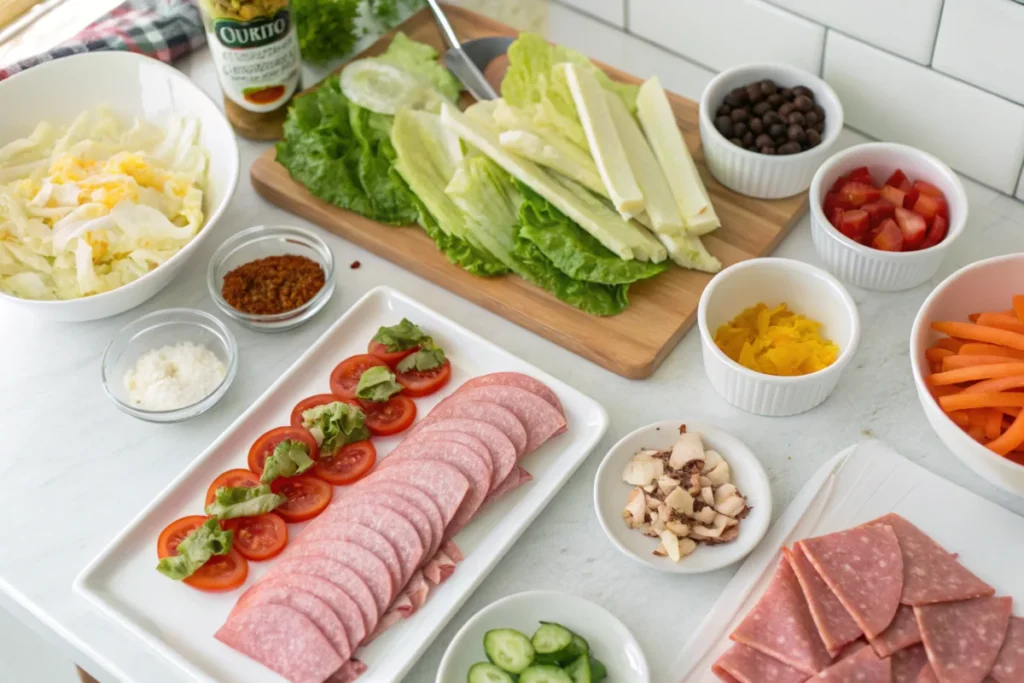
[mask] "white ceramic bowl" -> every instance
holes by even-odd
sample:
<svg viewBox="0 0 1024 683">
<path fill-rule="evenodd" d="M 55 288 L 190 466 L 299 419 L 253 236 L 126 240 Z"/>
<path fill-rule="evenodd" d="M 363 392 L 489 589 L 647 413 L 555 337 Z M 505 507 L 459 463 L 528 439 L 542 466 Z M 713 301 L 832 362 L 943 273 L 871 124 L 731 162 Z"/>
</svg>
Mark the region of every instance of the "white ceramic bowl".
<svg viewBox="0 0 1024 683">
<path fill-rule="evenodd" d="M 965 231 L 968 212 L 968 202 L 964 188 L 958 176 L 945 164 L 934 156 L 913 147 L 894 143 L 877 142 L 857 145 L 834 155 L 819 168 L 811 184 L 809 198 L 813 241 L 818 254 L 832 273 L 843 280 L 864 288 L 883 291 L 897 291 L 915 287 L 929 280 L 938 270 L 947 252 Z M 876 182 L 882 183 L 899 167 L 912 180 L 925 180 L 942 190 L 949 206 L 950 220 L 948 235 L 940 244 L 927 249 L 905 253 L 880 251 L 860 244 L 840 233 L 826 218 L 822 205 L 826 194 L 839 177 L 860 166 L 867 166 Z"/>
<path fill-rule="evenodd" d="M 163 125 L 171 114 L 198 117 L 200 125 L 200 141 L 208 156 L 207 186 L 204 198 L 205 224 L 196 237 L 169 260 L 141 278 L 110 292 L 68 301 L 40 301 L 24 299 L 0 293 L 0 299 L 27 308 L 40 317 L 60 321 L 81 321 L 98 319 L 122 313 L 146 301 L 166 286 L 212 232 L 236 187 L 239 169 L 239 153 L 233 131 L 216 104 L 183 74 L 158 60 L 128 52 L 110 51 L 83 54 L 59 59 L 33 67 L 0 83 L 0 101 L 17 105 L 6 106 L 0 122 L 0 145 L 29 134 L 40 120 L 67 125 L 83 110 L 105 104 L 116 114 L 128 119 L 140 117 Z"/>
<path fill-rule="evenodd" d="M 718 74 L 705 88 L 701 97 L 699 111 L 699 127 L 705 160 L 710 171 L 721 184 L 741 194 L 757 198 L 772 199 L 791 196 L 807 190 L 818 167 L 828 156 L 844 124 L 843 108 L 837 95 L 827 83 L 813 74 L 792 66 L 781 64 L 752 64 L 729 69 Z M 825 111 L 825 128 L 821 143 L 816 147 L 794 155 L 764 155 L 735 146 L 714 127 L 715 113 L 730 90 L 764 79 L 773 79 L 778 85 L 786 87 L 805 86 L 815 93 L 815 100 Z"/>
<path fill-rule="evenodd" d="M 648 567 L 665 572 L 681 574 L 697 574 L 716 570 L 741 560 L 760 542 L 767 530 L 771 519 L 772 501 L 770 485 L 766 472 L 753 452 L 740 440 L 714 427 L 684 420 L 675 420 L 651 424 L 633 431 L 612 447 L 602 462 L 595 478 L 594 503 L 601 526 L 618 549 L 632 559 Z M 622 513 L 632 486 L 622 481 L 622 474 L 629 460 L 638 452 L 645 449 L 669 450 L 676 441 L 680 424 L 686 424 L 688 432 L 701 432 L 705 448 L 718 451 L 729 465 L 737 488 L 746 497 L 751 510 L 747 518 L 742 520 L 738 537 L 732 542 L 719 545 L 701 545 L 690 555 L 678 562 L 652 554 L 659 541 L 627 527 L 622 518 Z"/>
<path fill-rule="evenodd" d="M 748 412 L 768 416 L 787 416 L 807 411 L 823 402 L 835 387 L 844 369 L 854 355 L 860 338 L 860 321 L 855 303 L 843 286 L 833 277 L 821 269 L 802 262 L 779 258 L 758 258 L 738 263 L 718 273 L 703 291 L 698 308 L 698 323 L 702 342 L 705 371 L 713 387 L 730 403 Z M 841 353 L 831 366 L 809 375 L 790 377 L 766 375 L 746 368 L 729 358 L 714 342 L 714 335 L 719 326 L 729 322 L 744 310 L 759 303 L 771 307 L 786 302 L 790 310 L 822 323 L 822 336 L 835 342 Z"/>
<path fill-rule="evenodd" d="M 977 474 L 998 487 L 1020 496 L 1024 496 L 1024 466 L 992 452 L 974 440 L 946 416 L 930 393 L 924 381 L 929 368 L 924 351 L 943 335 L 931 330 L 930 323 L 938 321 L 968 321 L 968 314 L 980 311 L 997 311 L 1009 308 L 1011 295 L 1024 292 L 1024 252 L 988 259 L 972 264 L 949 276 L 926 299 L 915 319 L 910 338 L 911 365 L 918 395 L 926 417 L 941 440 L 958 459 Z"/>
<path fill-rule="evenodd" d="M 635 637 L 618 619 L 605 609 L 580 597 L 552 591 L 532 591 L 517 594 L 498 600 L 479 612 L 466 623 L 451 642 L 441 662 L 436 679 L 437 683 L 454 683 L 466 680 L 469 669 L 474 663 L 487 661 L 483 646 L 484 634 L 491 629 L 512 628 L 520 631 L 529 637 L 539 628 L 541 621 L 556 622 L 577 633 L 589 642 L 592 654 L 607 666 L 609 682 L 650 683 L 651 675 L 644 655 Z"/>
</svg>

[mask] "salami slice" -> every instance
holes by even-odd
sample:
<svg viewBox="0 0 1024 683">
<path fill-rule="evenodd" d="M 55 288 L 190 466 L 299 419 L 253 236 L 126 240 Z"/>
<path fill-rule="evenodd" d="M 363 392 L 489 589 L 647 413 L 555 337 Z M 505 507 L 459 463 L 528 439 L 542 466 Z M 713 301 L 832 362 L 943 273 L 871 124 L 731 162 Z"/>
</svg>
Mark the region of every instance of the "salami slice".
<svg viewBox="0 0 1024 683">
<path fill-rule="evenodd" d="M 884 525 L 858 527 L 800 541 L 800 545 L 807 558 L 868 638 L 873 638 L 886 629 L 892 621 L 899 606 L 903 580 L 903 567 L 899 544 L 892 528 Z"/>
<path fill-rule="evenodd" d="M 517 451 L 515 446 L 506 434 L 496 426 L 478 419 L 460 418 L 427 420 L 416 435 L 410 435 L 406 441 L 415 438 L 421 433 L 434 432 L 461 432 L 481 441 L 489 452 L 491 457 L 495 481 L 499 484 L 506 479 L 514 467 L 517 459 Z"/>
<path fill-rule="evenodd" d="M 426 579 L 432 584 L 437 585 L 443 582 L 453 574 L 457 563 L 442 549 L 426 564 L 423 571 Z"/>
<path fill-rule="evenodd" d="M 373 596 L 379 613 L 383 614 L 398 594 L 399 587 L 394 584 L 384 562 L 371 552 L 352 542 L 342 541 L 319 540 L 293 545 L 285 551 L 285 556 L 289 558 L 313 556 L 320 556 L 335 560 L 349 567 L 365 582 Z"/>
<path fill-rule="evenodd" d="M 745 645 L 736 643 L 712 665 L 712 672 L 727 683 L 734 681 L 741 683 L 803 683 L 807 678 L 807 674 L 784 664 L 773 658 Z"/>
<path fill-rule="evenodd" d="M 897 651 L 892 657 L 892 671 L 893 683 L 915 683 L 921 673 L 926 667 L 930 668 L 924 646 L 919 644 Z"/>
<path fill-rule="evenodd" d="M 454 442 L 440 441 L 415 444 L 406 448 L 400 448 L 384 459 L 378 467 L 385 469 L 403 460 L 432 461 L 444 462 L 453 466 L 471 483 L 470 487 L 458 511 L 446 530 L 445 538 L 451 538 L 469 522 L 479 509 L 489 491 L 492 471 L 489 460 L 481 457 L 466 447 Z"/>
<path fill-rule="evenodd" d="M 790 550 L 785 550 L 823 642 L 830 655 L 837 656 L 845 645 L 854 641 L 862 635 L 862 631 L 846 609 L 807 559 L 801 547 L 798 543 Z"/>
<path fill-rule="evenodd" d="M 1009 625 L 1005 639 L 994 666 L 991 671 L 990 676 L 998 683 L 1016 683 L 1024 680 L 1024 618 L 1016 617 L 1011 617 Z"/>
<path fill-rule="evenodd" d="M 292 590 L 303 590 L 316 596 L 329 605 L 344 626 L 348 641 L 354 648 L 367 636 L 367 624 L 355 601 L 343 590 L 329 581 L 318 576 L 291 574 L 279 574 L 263 580 L 246 591 L 239 599 L 233 611 L 239 610 L 247 605 L 248 601 L 268 587 L 283 587 Z M 367 588 L 366 597 L 372 601 Z"/>
<path fill-rule="evenodd" d="M 450 407 L 463 401 L 481 401 L 500 405 L 514 414 L 526 429 L 527 439 L 525 454 L 531 453 L 552 437 L 565 431 L 566 422 L 562 414 L 549 403 L 535 394 L 517 387 L 497 385 L 461 389 L 447 398 L 432 411 L 430 416 L 434 418 L 451 417 Z"/>
<path fill-rule="evenodd" d="M 443 543 L 441 550 L 456 564 L 462 562 L 464 558 L 463 554 L 454 541 L 448 540 Z"/>
<path fill-rule="evenodd" d="M 299 536 L 299 542 L 318 539 L 353 540 L 377 555 L 378 543 L 371 547 L 368 542 L 363 542 L 365 535 L 357 531 L 348 531 L 348 527 L 357 526 L 367 527 L 384 538 L 393 550 L 395 566 L 384 548 L 378 555 L 388 566 L 393 575 L 397 567 L 396 587 L 403 586 L 424 560 L 424 555 L 434 540 L 426 516 L 412 504 L 393 495 L 380 492 L 371 492 L 364 495 L 354 495 L 352 501 L 334 508 L 329 515 L 322 515 Z M 358 534 L 358 540 L 343 537 L 348 534 Z M 396 507 L 402 509 L 401 513 L 395 511 Z"/>
<path fill-rule="evenodd" d="M 547 385 L 532 377 L 521 373 L 511 372 L 498 372 L 480 376 L 469 380 L 459 387 L 459 391 L 479 386 L 497 385 L 512 386 L 526 390 L 545 400 L 564 415 L 563 407 L 555 394 Z"/>
<path fill-rule="evenodd" d="M 822 642 L 794 572 L 787 557 L 783 555 L 770 584 L 758 602 L 731 634 L 731 639 L 763 653 L 791 667 L 812 675 L 829 665 L 832 659 Z"/>
<path fill-rule="evenodd" d="M 417 571 L 410 580 L 406 586 L 405 593 L 409 598 L 414 611 L 419 609 L 426 602 L 430 588 L 429 584 L 421 571 Z"/>
<path fill-rule="evenodd" d="M 430 497 L 418 488 L 412 485 L 397 481 L 388 481 L 383 480 L 370 482 L 360 482 L 358 489 L 361 494 L 371 495 L 375 492 L 385 494 L 380 500 L 384 504 L 401 513 L 403 510 L 392 506 L 393 496 L 414 506 L 423 513 L 429 527 L 431 540 L 425 548 L 426 556 L 431 556 L 440 546 L 446 524 L 439 508 Z M 346 496 L 336 496 L 335 501 L 339 500 Z M 417 523 L 409 513 L 410 521 Z"/>
<path fill-rule="evenodd" d="M 272 583 L 261 583 L 250 589 L 246 608 L 263 604 L 278 604 L 287 606 L 302 614 L 315 624 L 332 645 L 337 653 L 344 660 L 348 660 L 355 646 L 350 643 L 344 625 L 328 604 L 311 593 L 304 590 Z M 233 617 L 229 615 L 228 622 Z"/>
<path fill-rule="evenodd" d="M 469 490 L 469 480 L 455 467 L 443 462 L 406 460 L 392 463 L 386 470 L 377 469 L 359 483 L 360 488 L 376 482 L 396 482 L 414 486 L 430 497 L 440 511 L 446 528 L 449 525 L 460 507 Z"/>
<path fill-rule="evenodd" d="M 404 585 L 405 579 L 403 564 L 399 557 L 394 545 L 382 534 L 362 524 L 354 523 L 347 524 L 321 525 L 306 530 L 292 543 L 293 547 L 303 543 L 328 540 L 337 541 L 349 541 L 364 548 L 379 558 L 385 565 L 394 585 L 400 586 Z"/>
<path fill-rule="evenodd" d="M 964 601 L 921 606 L 914 608 L 928 658 L 936 678 L 941 683 L 979 683 L 984 679 L 994 665 L 1008 631 L 1012 600 L 1008 597 L 983 597 Z"/>
<path fill-rule="evenodd" d="M 278 576 L 296 575 L 300 577 L 309 576 L 322 578 L 330 582 L 342 590 L 356 603 L 365 624 L 364 632 L 372 632 L 380 619 L 381 613 L 367 583 L 356 573 L 346 565 L 326 557 L 319 556 L 295 557 L 283 557 L 275 561 L 261 582 L 270 580 Z"/>
<path fill-rule="evenodd" d="M 835 663 L 813 677 L 808 681 L 835 683 L 892 683 L 891 660 L 879 658 L 871 647 L 864 646 L 854 654 Z"/>
<path fill-rule="evenodd" d="M 915 614 L 912 608 L 906 605 L 900 605 L 892 622 L 881 634 L 870 640 L 871 645 L 880 657 L 887 657 L 903 649 L 919 643 L 922 641 Z"/>
<path fill-rule="evenodd" d="M 940 683 L 932 667 L 929 665 L 923 668 L 917 679 L 916 683 Z"/>
<path fill-rule="evenodd" d="M 347 662 L 334 674 L 328 679 L 326 683 L 352 683 L 367 670 L 367 666 L 361 661 L 356 659 L 352 659 Z"/>
<path fill-rule="evenodd" d="M 491 503 L 496 502 L 524 484 L 532 481 L 533 477 L 526 469 L 520 466 L 516 466 L 499 486 L 490 493 L 486 502 Z"/>
<path fill-rule="evenodd" d="M 867 524 L 890 526 L 896 535 L 901 550 L 904 569 L 904 579 L 901 601 L 905 604 L 913 606 L 969 599 L 994 595 L 994 589 L 961 565 L 957 559 L 916 526 L 897 514 L 888 514 Z"/>
<path fill-rule="evenodd" d="M 526 452 L 528 442 L 526 429 L 518 417 L 509 410 L 494 403 L 478 401 L 462 401 L 450 403 L 446 400 L 439 404 L 424 421 L 413 427 L 413 434 L 433 422 L 451 418 L 460 419 L 473 419 L 485 422 L 494 426 L 503 432 L 512 443 L 516 451 L 517 458 L 521 458 Z M 438 410 L 443 405 L 445 410 Z"/>
<path fill-rule="evenodd" d="M 480 457 L 488 461 L 491 468 L 491 479 L 488 491 L 494 490 L 500 484 L 502 479 L 494 468 L 494 462 L 490 451 L 482 441 L 473 436 L 463 432 L 450 430 L 440 431 L 425 428 L 409 436 L 389 455 L 394 455 L 403 449 L 412 447 L 419 443 L 439 441 L 446 441 L 458 443 L 471 449 Z"/>
<path fill-rule="evenodd" d="M 231 617 L 214 635 L 218 640 L 268 667 L 292 683 L 322 683 L 340 669 L 345 663 L 315 623 L 291 607 L 278 604 L 260 604 L 245 609 Z"/>
</svg>

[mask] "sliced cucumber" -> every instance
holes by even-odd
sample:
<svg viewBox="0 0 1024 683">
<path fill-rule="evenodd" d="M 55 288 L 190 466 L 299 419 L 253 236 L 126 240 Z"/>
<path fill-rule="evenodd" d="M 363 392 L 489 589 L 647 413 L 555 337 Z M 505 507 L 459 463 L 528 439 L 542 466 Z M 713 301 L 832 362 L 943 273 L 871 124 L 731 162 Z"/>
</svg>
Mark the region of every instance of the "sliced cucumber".
<svg viewBox="0 0 1024 683">
<path fill-rule="evenodd" d="M 495 629 L 487 632 L 484 637 L 484 651 L 491 662 L 507 672 L 517 674 L 521 673 L 533 663 L 535 655 L 535 651 L 529 638 L 520 632 L 513 629 Z"/>
<path fill-rule="evenodd" d="M 572 631 L 556 623 L 542 622 L 541 626 L 534 634 L 531 641 L 535 651 L 539 655 L 551 655 L 561 652 L 572 645 L 574 635 Z"/>
<path fill-rule="evenodd" d="M 587 654 L 583 654 L 575 660 L 565 667 L 565 672 L 570 675 L 574 683 L 592 683 L 592 672 L 589 658 Z"/>
<path fill-rule="evenodd" d="M 583 638 L 577 634 L 574 633 L 572 646 L 580 656 L 581 655 L 585 654 L 589 655 L 590 651 L 589 643 Z"/>
<path fill-rule="evenodd" d="M 394 115 L 400 108 L 416 106 L 429 99 L 432 88 L 415 76 L 392 65 L 370 59 L 364 59 L 352 62 L 345 66 L 340 75 L 340 85 L 345 96 L 354 103 L 376 113 Z"/>
<path fill-rule="evenodd" d="M 561 649 L 550 653 L 542 653 L 538 650 L 536 657 L 537 663 L 564 666 L 581 656 L 589 654 L 589 645 L 586 640 L 577 634 L 572 633 L 572 638 L 569 644 Z M 560 626 L 556 624 L 553 626 Z"/>
<path fill-rule="evenodd" d="M 589 662 L 591 673 L 591 680 L 595 683 L 604 680 L 607 676 L 607 668 L 601 661 L 595 658 L 591 657 Z"/>
<path fill-rule="evenodd" d="M 552 665 L 536 665 L 528 668 L 522 672 L 519 679 L 519 683 L 574 683 L 573 678 L 559 667 Z"/>
<path fill-rule="evenodd" d="M 511 675 L 492 663 L 486 662 L 482 662 L 473 665 L 469 671 L 467 683 L 514 683 Z"/>
</svg>

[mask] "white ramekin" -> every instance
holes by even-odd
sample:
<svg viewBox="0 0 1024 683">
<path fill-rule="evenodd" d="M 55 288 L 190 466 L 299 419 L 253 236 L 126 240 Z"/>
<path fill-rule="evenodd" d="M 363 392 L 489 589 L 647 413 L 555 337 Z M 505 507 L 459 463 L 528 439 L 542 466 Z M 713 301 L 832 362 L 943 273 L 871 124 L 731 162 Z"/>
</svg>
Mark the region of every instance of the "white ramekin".
<svg viewBox="0 0 1024 683">
<path fill-rule="evenodd" d="M 965 230 L 968 213 L 968 201 L 962 182 L 949 166 L 930 154 L 906 145 L 884 142 L 859 144 L 834 155 L 819 168 L 811 183 L 809 198 L 813 242 L 819 256 L 833 274 L 845 281 L 863 288 L 882 291 L 897 291 L 915 287 L 927 281 L 937 272 L 948 250 Z M 823 209 L 824 198 L 836 179 L 860 166 L 867 166 L 876 182 L 884 182 L 897 168 L 902 169 L 910 180 L 925 180 L 943 191 L 949 207 L 949 231 L 946 238 L 936 246 L 924 250 L 908 252 L 886 252 L 863 245 L 843 235 L 828 221 Z"/>
<path fill-rule="evenodd" d="M 819 268 L 794 260 L 778 258 L 758 258 L 738 263 L 722 271 L 712 279 L 702 294 L 698 309 L 698 323 L 702 342 L 705 371 L 713 387 L 728 402 L 748 412 L 768 416 L 787 416 L 807 411 L 823 402 L 834 389 L 844 369 L 854 355 L 860 339 L 860 323 L 857 308 L 851 296 L 835 278 Z M 832 365 L 818 372 L 798 377 L 782 377 L 763 374 L 744 367 L 731 359 L 715 344 L 714 335 L 719 326 L 730 321 L 747 308 L 762 302 L 770 307 L 786 302 L 790 310 L 822 323 L 822 336 L 833 340 L 840 348 L 840 355 Z"/>
<path fill-rule="evenodd" d="M 844 118 L 842 106 L 837 95 L 825 82 L 813 74 L 791 66 L 780 64 L 756 64 L 736 67 L 722 72 L 713 79 L 703 91 L 699 111 L 699 127 L 706 164 L 714 177 L 724 186 L 743 195 L 766 199 L 773 199 L 791 196 L 807 190 L 818 166 L 826 159 L 843 126 Z M 816 102 L 824 109 L 826 116 L 824 135 L 820 144 L 814 148 L 794 155 L 766 155 L 749 151 L 733 144 L 714 127 L 715 113 L 730 90 L 764 79 L 770 79 L 785 87 L 805 86 L 814 92 Z"/>
<path fill-rule="evenodd" d="M 914 322 L 909 341 L 911 366 L 917 393 L 927 420 L 947 448 L 966 466 L 991 483 L 1018 496 L 1024 497 L 1024 466 L 991 451 L 974 440 L 948 417 L 933 397 L 924 379 L 929 373 L 925 350 L 943 336 L 929 327 L 933 321 L 966 321 L 969 314 L 978 311 L 997 311 L 1006 309 L 1010 304 L 1012 295 L 1024 292 L 1024 252 L 996 257 L 974 263 L 954 273 L 937 286 L 924 302 Z"/>
</svg>

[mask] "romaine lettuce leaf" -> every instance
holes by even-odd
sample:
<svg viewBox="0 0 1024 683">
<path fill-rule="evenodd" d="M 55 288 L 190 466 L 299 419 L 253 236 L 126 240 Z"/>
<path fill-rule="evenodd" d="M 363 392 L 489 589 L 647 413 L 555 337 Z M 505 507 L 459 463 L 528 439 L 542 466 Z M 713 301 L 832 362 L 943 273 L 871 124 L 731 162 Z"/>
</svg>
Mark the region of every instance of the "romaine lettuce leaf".
<svg viewBox="0 0 1024 683">
<path fill-rule="evenodd" d="M 373 59 L 390 64 L 415 75 L 427 81 L 439 92 L 450 101 L 455 102 L 463 88 L 457 78 L 438 61 L 439 53 L 431 46 L 408 38 L 403 32 L 397 32 L 385 53 Z"/>
<path fill-rule="evenodd" d="M 175 580 L 183 580 L 200 568 L 214 555 L 224 555 L 231 551 L 233 540 L 233 532 L 222 530 L 217 519 L 211 518 L 186 536 L 177 547 L 177 555 L 161 558 L 156 569 L 163 574 Z"/>
<path fill-rule="evenodd" d="M 395 375 L 385 366 L 375 366 L 364 371 L 360 377 L 356 390 L 356 397 L 365 401 L 384 402 L 388 400 L 395 394 L 402 390 L 402 386 L 397 383 Z"/>
<path fill-rule="evenodd" d="M 384 346 L 390 352 L 397 352 L 417 346 L 423 341 L 431 338 L 422 329 L 404 317 L 397 325 L 380 327 L 372 340 Z"/>
<path fill-rule="evenodd" d="M 428 338 L 421 346 L 418 350 L 401 360 L 396 366 L 396 370 L 403 373 L 411 371 L 428 371 L 440 366 L 445 362 L 446 358 L 444 351 Z"/>
<path fill-rule="evenodd" d="M 270 512 L 288 500 L 286 496 L 273 493 L 268 484 L 263 484 L 253 487 L 221 487 L 216 491 L 214 501 L 205 507 L 205 514 L 223 520 L 241 517 L 262 515 Z"/>
<path fill-rule="evenodd" d="M 261 483 L 268 484 L 280 477 L 289 477 L 304 473 L 314 465 L 314 461 L 309 456 L 309 449 L 306 444 L 296 440 L 285 440 L 278 444 L 271 455 L 265 459 L 264 470 L 261 476 Z"/>
<path fill-rule="evenodd" d="M 369 430 L 365 426 L 365 413 L 358 408 L 340 401 L 335 401 L 305 410 L 302 414 L 302 424 L 314 437 L 319 445 L 321 458 L 332 457 L 344 445 L 370 438 Z"/>
</svg>

